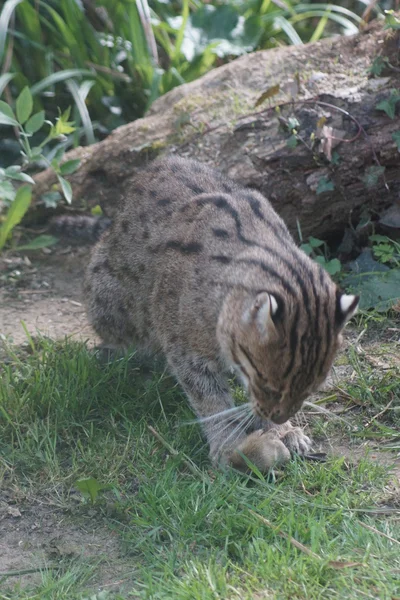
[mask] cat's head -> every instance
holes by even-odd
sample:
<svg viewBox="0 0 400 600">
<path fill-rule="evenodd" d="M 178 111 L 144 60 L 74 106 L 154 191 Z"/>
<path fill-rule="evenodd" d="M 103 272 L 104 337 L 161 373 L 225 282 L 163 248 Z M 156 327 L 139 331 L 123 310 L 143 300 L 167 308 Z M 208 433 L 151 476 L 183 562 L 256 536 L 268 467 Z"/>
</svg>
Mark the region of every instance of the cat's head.
<svg viewBox="0 0 400 600">
<path fill-rule="evenodd" d="M 298 299 L 294 301 L 276 292 L 262 291 L 244 296 L 235 307 L 236 311 L 240 306 L 240 314 L 230 315 L 231 322 L 227 323 L 230 312 L 226 312 L 219 324 L 219 338 L 225 355 L 238 372 L 248 392 L 254 412 L 263 418 L 278 423 L 284 423 L 300 409 L 305 399 L 321 385 L 329 373 L 336 353 L 341 343 L 341 332 L 346 323 L 356 313 L 359 297 L 343 293 L 330 281 L 329 286 L 306 304 Z"/>
</svg>

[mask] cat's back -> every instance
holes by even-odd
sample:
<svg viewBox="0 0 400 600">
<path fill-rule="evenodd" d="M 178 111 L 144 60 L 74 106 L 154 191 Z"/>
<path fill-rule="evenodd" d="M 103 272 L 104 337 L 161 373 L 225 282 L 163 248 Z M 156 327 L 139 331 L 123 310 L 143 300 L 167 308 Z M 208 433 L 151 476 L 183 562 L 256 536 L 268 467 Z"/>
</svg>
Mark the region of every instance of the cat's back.
<svg viewBox="0 0 400 600">
<path fill-rule="evenodd" d="M 227 249 L 234 255 L 252 247 L 251 239 L 258 240 L 257 247 L 262 239 L 269 237 L 272 244 L 276 243 L 276 236 L 292 240 L 284 223 L 266 199 L 256 191 L 243 187 L 216 170 L 194 160 L 177 157 L 168 157 L 151 163 L 144 171 L 127 182 L 125 197 L 110 234 L 110 243 L 114 256 L 129 253 L 134 261 L 138 254 L 152 255 L 156 263 L 158 256 L 165 257 L 165 251 L 174 250 L 185 256 L 197 254 L 200 260 L 210 253 L 221 257 Z"/>
</svg>

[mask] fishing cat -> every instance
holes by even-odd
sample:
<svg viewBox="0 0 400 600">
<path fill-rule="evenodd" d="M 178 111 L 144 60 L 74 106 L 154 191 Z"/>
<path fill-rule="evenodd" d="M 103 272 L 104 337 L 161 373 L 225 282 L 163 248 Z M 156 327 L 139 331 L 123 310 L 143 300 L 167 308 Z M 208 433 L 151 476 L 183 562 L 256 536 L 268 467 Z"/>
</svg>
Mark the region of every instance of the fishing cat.
<svg viewBox="0 0 400 600">
<path fill-rule="evenodd" d="M 245 470 L 247 458 L 264 472 L 275 464 L 287 461 L 292 453 L 307 454 L 312 444 L 301 429 L 291 425 L 289 420 L 300 408 L 303 402 L 326 378 L 339 345 L 343 327 L 357 309 L 358 297 L 342 293 L 324 270 L 296 246 L 283 221 L 260 193 L 231 181 L 215 170 L 193 160 L 171 157 L 155 161 L 128 183 L 128 191 L 113 222 L 96 245 L 87 271 L 85 286 L 89 318 L 94 328 L 107 345 L 125 347 L 133 344 L 146 350 L 163 353 L 171 370 L 185 391 L 206 435 L 213 461 Z M 244 408 L 235 409 L 228 382 L 231 368 L 237 373 L 248 393 L 250 403 Z"/>
</svg>

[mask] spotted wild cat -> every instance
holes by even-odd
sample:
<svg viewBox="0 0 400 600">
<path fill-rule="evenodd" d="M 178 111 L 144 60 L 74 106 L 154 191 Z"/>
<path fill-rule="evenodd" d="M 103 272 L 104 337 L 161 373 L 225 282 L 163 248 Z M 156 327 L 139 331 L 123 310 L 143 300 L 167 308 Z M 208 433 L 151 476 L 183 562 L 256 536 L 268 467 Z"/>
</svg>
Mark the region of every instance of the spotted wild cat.
<svg viewBox="0 0 400 600">
<path fill-rule="evenodd" d="M 298 411 L 309 394 L 318 388 L 328 373 L 340 342 L 340 331 L 357 309 L 358 297 L 342 293 L 323 268 L 314 262 L 297 247 L 282 220 L 263 196 L 228 179 L 218 172 L 193 160 L 174 157 L 155 161 L 138 176 L 133 178 L 118 215 L 95 247 L 87 273 L 85 288 L 90 322 L 106 344 L 123 347 L 130 345 L 164 354 L 170 369 L 184 389 L 208 440 L 213 461 L 245 469 L 244 455 L 263 471 L 290 458 L 290 453 L 306 454 L 312 443 L 301 429 L 291 425 L 289 419 Z M 236 410 L 227 380 L 233 367 L 248 392 L 250 404 Z"/>
</svg>

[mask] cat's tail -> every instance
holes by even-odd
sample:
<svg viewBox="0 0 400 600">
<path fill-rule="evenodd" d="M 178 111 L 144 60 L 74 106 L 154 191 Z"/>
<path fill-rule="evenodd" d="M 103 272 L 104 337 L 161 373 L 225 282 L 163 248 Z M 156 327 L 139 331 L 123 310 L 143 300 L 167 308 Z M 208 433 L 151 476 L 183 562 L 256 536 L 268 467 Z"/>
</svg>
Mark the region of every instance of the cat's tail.
<svg viewBox="0 0 400 600">
<path fill-rule="evenodd" d="M 97 241 L 105 230 L 109 228 L 112 222 L 110 218 L 102 216 L 99 217 L 83 215 L 62 215 L 51 218 L 49 228 L 50 232 L 61 237 L 69 238 L 72 241 L 80 243 L 93 243 Z"/>
</svg>

